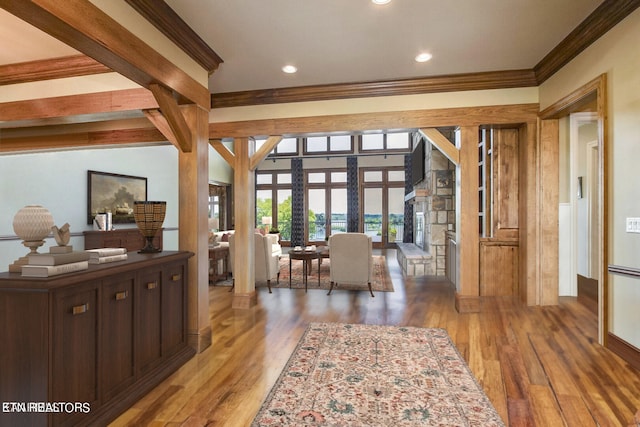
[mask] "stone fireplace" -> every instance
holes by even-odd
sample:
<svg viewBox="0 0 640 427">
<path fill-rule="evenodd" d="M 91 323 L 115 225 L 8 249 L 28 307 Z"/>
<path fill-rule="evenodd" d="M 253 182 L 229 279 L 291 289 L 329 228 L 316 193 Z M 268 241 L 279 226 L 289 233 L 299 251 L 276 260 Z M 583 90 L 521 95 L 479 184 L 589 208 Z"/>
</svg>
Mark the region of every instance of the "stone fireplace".
<svg viewBox="0 0 640 427">
<path fill-rule="evenodd" d="M 413 242 L 407 242 L 398 245 L 398 260 L 402 266 L 407 276 L 433 275 L 444 276 L 446 272 L 445 252 L 447 231 L 455 230 L 455 166 L 443 155 L 429 144 L 426 144 L 425 157 L 426 173 L 425 179 L 419 184 L 404 198 L 413 206 Z"/>
</svg>

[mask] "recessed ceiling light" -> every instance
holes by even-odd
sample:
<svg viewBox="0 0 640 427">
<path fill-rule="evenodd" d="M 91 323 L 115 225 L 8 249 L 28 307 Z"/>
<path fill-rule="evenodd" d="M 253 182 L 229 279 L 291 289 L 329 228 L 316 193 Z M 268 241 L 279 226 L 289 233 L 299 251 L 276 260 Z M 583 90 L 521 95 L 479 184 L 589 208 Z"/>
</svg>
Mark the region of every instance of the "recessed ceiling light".
<svg viewBox="0 0 640 427">
<path fill-rule="evenodd" d="M 297 72 L 297 68 L 295 66 L 291 65 L 287 65 L 282 68 L 283 73 L 284 72 L 290 74 Z"/>
<path fill-rule="evenodd" d="M 388 3 L 392 0 L 372 0 L 373 3 L 379 5 L 383 5 Z"/>
<path fill-rule="evenodd" d="M 432 59 L 432 55 L 429 53 L 421 53 L 415 57 L 415 61 L 418 62 L 426 62 Z"/>
</svg>

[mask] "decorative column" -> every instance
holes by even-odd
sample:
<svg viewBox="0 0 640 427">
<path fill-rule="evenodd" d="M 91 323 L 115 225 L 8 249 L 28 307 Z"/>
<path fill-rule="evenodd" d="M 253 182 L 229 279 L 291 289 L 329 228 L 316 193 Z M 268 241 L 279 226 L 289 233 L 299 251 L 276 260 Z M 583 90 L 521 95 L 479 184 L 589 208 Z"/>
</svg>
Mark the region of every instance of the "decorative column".
<svg viewBox="0 0 640 427">
<path fill-rule="evenodd" d="M 250 167 L 250 157 L 254 150 L 254 141 L 249 138 L 243 137 L 234 139 L 235 166 L 234 171 L 234 186 L 235 228 L 234 238 L 235 262 L 233 272 L 235 288 L 232 308 L 248 308 L 256 304 L 257 300 L 255 288 L 254 252 L 255 208 L 255 173 Z"/>
</svg>

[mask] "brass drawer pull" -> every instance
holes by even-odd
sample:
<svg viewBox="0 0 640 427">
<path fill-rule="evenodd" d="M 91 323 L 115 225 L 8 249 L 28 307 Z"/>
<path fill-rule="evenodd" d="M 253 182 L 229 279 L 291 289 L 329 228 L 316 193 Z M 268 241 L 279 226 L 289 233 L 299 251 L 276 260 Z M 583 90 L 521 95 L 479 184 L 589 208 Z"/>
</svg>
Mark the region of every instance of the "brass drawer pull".
<svg viewBox="0 0 640 427">
<path fill-rule="evenodd" d="M 174 281 L 179 281 L 181 278 L 181 274 L 175 274 L 171 276 L 171 280 Z"/>
<path fill-rule="evenodd" d="M 89 310 L 89 304 L 87 303 L 84 304 L 72 307 L 72 315 L 79 315 L 85 313 Z"/>
<path fill-rule="evenodd" d="M 119 300 L 123 300 L 127 298 L 128 296 L 128 291 L 120 291 L 122 292 L 117 292 L 115 295 L 115 299 L 119 301 Z"/>
<path fill-rule="evenodd" d="M 153 290 L 153 289 L 157 288 L 157 282 L 150 282 L 146 284 L 146 288 L 149 290 Z"/>
</svg>

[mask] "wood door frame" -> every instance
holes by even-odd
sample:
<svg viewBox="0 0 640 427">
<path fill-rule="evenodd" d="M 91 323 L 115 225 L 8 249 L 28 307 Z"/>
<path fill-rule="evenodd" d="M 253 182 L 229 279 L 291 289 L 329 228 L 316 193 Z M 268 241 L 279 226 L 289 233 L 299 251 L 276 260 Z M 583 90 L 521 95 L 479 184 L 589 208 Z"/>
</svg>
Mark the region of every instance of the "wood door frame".
<svg viewBox="0 0 640 427">
<path fill-rule="evenodd" d="M 599 240 L 602 244 L 599 260 L 600 268 L 598 280 L 599 284 L 598 331 L 598 339 L 600 343 L 606 346 L 607 333 L 609 328 L 608 321 L 609 288 L 607 275 L 608 259 L 608 241 L 609 237 L 608 222 L 608 132 L 607 110 L 606 74 L 602 74 L 595 79 L 589 82 L 540 112 L 541 127 L 544 128 L 545 123 L 551 123 L 574 112 L 579 111 L 587 104 L 595 101 L 595 106 L 598 125 L 598 163 L 599 189 L 598 193 L 599 217 Z M 557 208 L 557 203 L 541 207 L 541 216 L 544 212 Z M 551 292 L 551 288 L 542 289 L 543 292 Z M 541 191 L 544 182 L 537 186 Z M 557 143 L 559 138 L 556 132 L 555 139 Z M 556 292 L 557 290 L 557 272 L 556 274 Z M 544 247 L 540 246 L 540 250 L 544 250 Z"/>
</svg>

